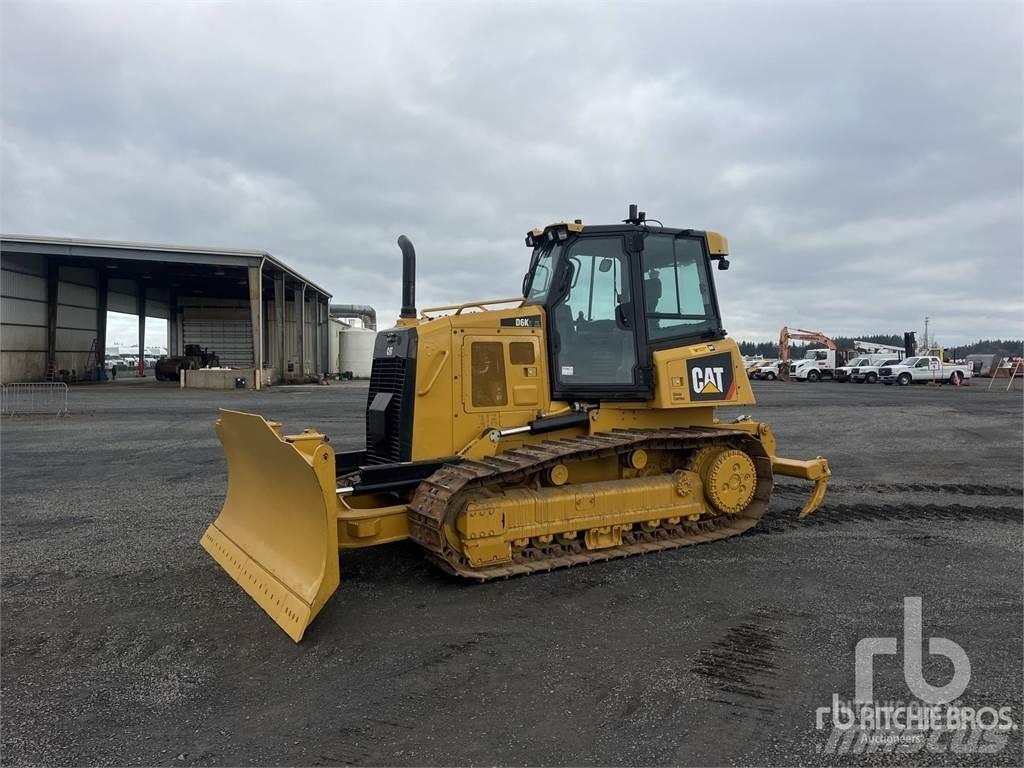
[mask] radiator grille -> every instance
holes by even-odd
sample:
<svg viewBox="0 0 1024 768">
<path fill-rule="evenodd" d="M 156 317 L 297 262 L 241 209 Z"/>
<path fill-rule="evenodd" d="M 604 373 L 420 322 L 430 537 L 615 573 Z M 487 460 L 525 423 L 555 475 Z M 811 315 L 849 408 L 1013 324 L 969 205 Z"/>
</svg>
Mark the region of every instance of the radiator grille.
<svg viewBox="0 0 1024 768">
<path fill-rule="evenodd" d="M 407 359 L 395 357 L 373 359 L 368 395 L 367 410 L 378 393 L 391 393 L 392 397 L 386 415 L 387 430 L 385 440 L 376 445 L 367 440 L 367 463 L 390 463 L 408 460 L 402 456 L 402 425 L 403 397 L 407 372 Z M 369 436 L 369 424 L 367 424 L 367 433 Z"/>
</svg>

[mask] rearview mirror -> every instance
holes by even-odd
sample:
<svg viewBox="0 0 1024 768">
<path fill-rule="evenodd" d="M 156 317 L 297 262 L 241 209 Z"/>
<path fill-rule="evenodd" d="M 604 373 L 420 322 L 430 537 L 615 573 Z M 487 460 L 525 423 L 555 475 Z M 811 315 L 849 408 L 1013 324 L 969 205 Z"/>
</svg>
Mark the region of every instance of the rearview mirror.
<svg viewBox="0 0 1024 768">
<path fill-rule="evenodd" d="M 606 257 L 601 260 L 599 264 L 599 271 L 602 273 L 606 273 L 611 269 L 613 264 L 612 259 Z"/>
</svg>

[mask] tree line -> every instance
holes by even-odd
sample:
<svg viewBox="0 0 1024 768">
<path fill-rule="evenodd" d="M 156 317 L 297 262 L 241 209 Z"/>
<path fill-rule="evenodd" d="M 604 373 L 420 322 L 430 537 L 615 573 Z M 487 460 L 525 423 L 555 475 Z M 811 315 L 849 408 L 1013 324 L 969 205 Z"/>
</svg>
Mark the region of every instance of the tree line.
<svg viewBox="0 0 1024 768">
<path fill-rule="evenodd" d="M 974 343 L 951 346 L 943 346 L 949 358 L 962 358 L 969 354 L 998 354 L 1005 357 L 1016 357 L 1024 355 L 1024 339 L 980 339 Z M 895 334 L 868 334 L 854 337 L 839 336 L 831 337 L 841 351 L 853 351 L 853 341 L 858 340 L 903 347 L 903 336 Z M 739 341 L 740 354 L 752 356 L 760 355 L 766 358 L 776 358 L 780 355 L 777 342 L 761 342 Z M 815 343 L 791 342 L 791 357 L 801 357 L 803 350 L 819 345 Z"/>
</svg>

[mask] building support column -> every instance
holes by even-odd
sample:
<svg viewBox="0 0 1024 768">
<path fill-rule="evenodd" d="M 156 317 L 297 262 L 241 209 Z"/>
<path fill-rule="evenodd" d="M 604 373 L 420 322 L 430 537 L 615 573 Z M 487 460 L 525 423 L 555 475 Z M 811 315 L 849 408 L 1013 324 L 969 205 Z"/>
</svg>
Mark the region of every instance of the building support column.
<svg viewBox="0 0 1024 768">
<path fill-rule="evenodd" d="M 298 368 L 297 372 L 304 383 L 306 374 L 305 365 L 305 293 L 306 287 L 305 283 L 300 283 L 295 289 L 296 320 L 298 332 Z"/>
<path fill-rule="evenodd" d="M 137 297 L 138 333 L 138 345 L 139 353 L 137 363 L 137 377 L 145 377 L 145 340 L 146 318 L 146 286 L 144 281 L 138 280 L 136 283 Z"/>
<path fill-rule="evenodd" d="M 329 312 L 329 304 L 327 298 L 321 296 L 320 300 L 322 319 L 321 335 L 322 345 L 321 370 L 325 373 L 330 373 L 332 368 L 330 357 L 330 340 L 331 324 Z"/>
<path fill-rule="evenodd" d="M 250 314 L 254 368 L 255 390 L 261 390 L 263 348 L 262 337 L 262 259 L 258 267 L 248 267 Z"/>
<path fill-rule="evenodd" d="M 286 369 L 286 342 L 285 319 L 285 277 L 283 272 L 278 272 L 274 277 L 274 294 L 275 320 L 277 332 L 277 350 L 276 363 L 278 376 L 283 382 Z"/>
<path fill-rule="evenodd" d="M 97 286 L 97 325 L 96 348 L 96 361 L 97 369 L 96 376 L 98 380 L 104 380 L 106 376 L 105 353 L 107 334 L 108 289 L 108 278 L 105 270 L 101 269 L 96 271 L 98 275 Z"/>
<path fill-rule="evenodd" d="M 312 361 L 314 369 L 313 372 L 319 382 L 322 371 L 321 363 L 320 312 L 320 305 L 319 298 L 314 292 L 310 304 L 310 308 L 313 316 L 312 341 L 313 350 Z"/>
<path fill-rule="evenodd" d="M 47 262 L 47 356 L 44 370 L 47 375 L 52 371 L 56 376 L 56 349 L 59 272 L 60 266 L 58 260 L 50 257 Z"/>
<path fill-rule="evenodd" d="M 167 352 L 168 356 L 173 356 L 177 355 L 179 317 L 178 313 L 177 294 L 173 289 L 169 293 L 168 304 L 167 347 Z"/>
</svg>

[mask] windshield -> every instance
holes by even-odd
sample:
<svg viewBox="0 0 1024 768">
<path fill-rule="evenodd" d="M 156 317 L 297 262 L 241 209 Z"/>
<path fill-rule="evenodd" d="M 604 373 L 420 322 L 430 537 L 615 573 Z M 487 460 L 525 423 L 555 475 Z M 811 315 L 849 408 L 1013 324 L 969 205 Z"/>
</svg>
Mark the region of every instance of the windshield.
<svg viewBox="0 0 1024 768">
<path fill-rule="evenodd" d="M 548 243 L 535 249 L 531 258 L 530 268 L 524 279 L 524 293 L 527 303 L 536 304 L 543 304 L 546 300 L 549 289 L 555 261 L 561 249 L 561 244 Z"/>
<path fill-rule="evenodd" d="M 868 361 L 867 358 L 855 358 L 846 365 L 849 367 L 853 367 L 857 366 L 866 365 Z"/>
<path fill-rule="evenodd" d="M 903 360 L 901 364 L 907 366 L 914 366 L 920 358 L 918 357 L 911 357 Z"/>
<path fill-rule="evenodd" d="M 803 359 L 808 360 L 819 360 L 826 359 L 827 355 L 826 350 L 817 349 L 813 349 L 806 352 Z"/>
</svg>

